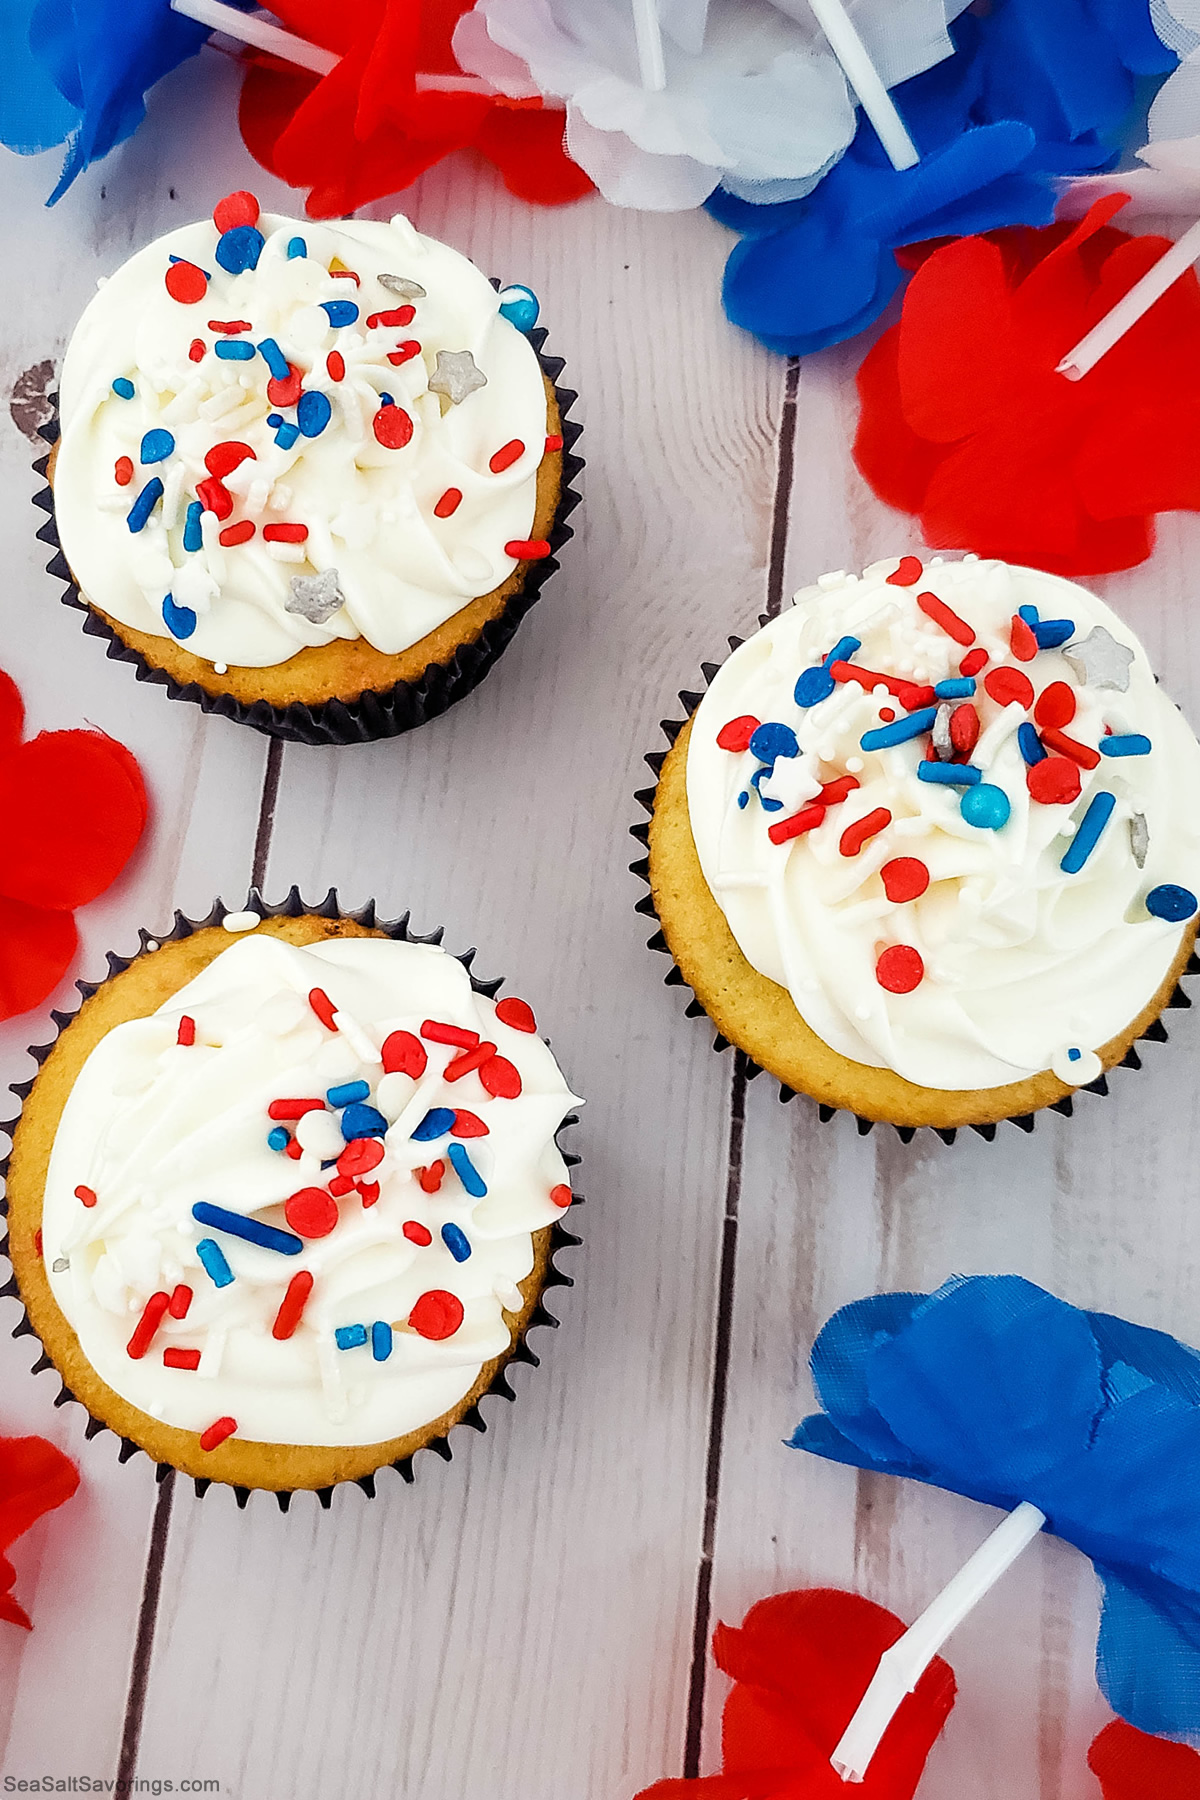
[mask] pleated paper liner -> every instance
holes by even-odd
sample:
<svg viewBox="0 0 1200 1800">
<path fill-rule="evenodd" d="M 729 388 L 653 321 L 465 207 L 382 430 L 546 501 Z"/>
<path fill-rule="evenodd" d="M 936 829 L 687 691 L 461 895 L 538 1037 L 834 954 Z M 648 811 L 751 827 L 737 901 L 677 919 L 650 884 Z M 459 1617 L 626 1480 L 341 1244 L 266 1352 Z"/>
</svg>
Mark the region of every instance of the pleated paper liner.
<svg viewBox="0 0 1200 1800">
<path fill-rule="evenodd" d="M 630 833 L 648 852 L 628 866 L 646 884 L 648 892 L 635 904 L 637 913 L 657 920 L 649 878 L 649 822 L 643 821 L 630 827 Z M 685 714 L 679 721 L 662 720 L 659 726 L 670 748 L 703 698 L 703 691 L 684 690 L 677 695 Z M 909 1144 L 920 1130 L 933 1131 L 944 1143 L 953 1144 L 960 1128 L 893 1126 L 902 1143 Z M 1137 1041 L 1167 1042 L 1168 1032 L 1159 1016 L 1146 1028 Z M 1006 1121 L 1027 1134 L 1034 1129 L 1037 1112 L 1010 1115 Z M 633 797 L 647 815 L 653 814 L 656 785 L 637 791 Z M 1168 1009 L 1188 1008 L 1193 1004 L 1178 982 L 1167 1004 Z M 1077 1090 L 1107 1096 L 1109 1071 Z M 1073 1095 L 1068 1095 L 1042 1108 L 1070 1117 L 1073 1112 Z M 665 750 L 646 753 L 644 759 L 657 780 L 666 756 Z M 661 927 L 647 942 L 648 949 L 672 956 Z M 705 1006 L 690 989 L 691 997 L 684 1011 L 689 1019 L 706 1016 Z M 972 1124 L 969 1128 L 990 1143 L 996 1137 L 997 1122 Z M 674 960 L 664 978 L 665 986 L 689 986 Z M 1136 1070 L 1143 1066 L 1135 1045 L 1115 1067 Z M 841 1109 L 823 1102 L 816 1102 L 821 1123 L 830 1122 Z M 722 664 L 707 662 L 700 666 L 706 690 Z M 878 1122 L 853 1113 L 859 1134 L 866 1136 Z M 719 1054 L 735 1045 L 717 1030 L 712 1046 Z M 765 1071 L 743 1050 L 749 1080 Z M 1200 958 L 1193 949 L 1184 974 L 1200 974 Z M 796 1098 L 796 1090 L 780 1082 L 779 1100 L 787 1103 Z M 728 640 L 731 654 L 746 640 L 732 635 Z M 759 622 L 763 627 L 770 621 L 764 615 Z"/>
<path fill-rule="evenodd" d="M 414 1459 L 425 1449 L 446 1462 L 452 1461 L 452 1435 L 462 1428 L 484 1433 L 488 1428 L 479 1403 L 492 1393 L 514 1402 L 517 1394 L 507 1378 L 510 1364 L 538 1367 L 541 1359 L 527 1344 L 528 1333 L 536 1327 L 558 1328 L 559 1319 L 549 1311 L 544 1299 L 549 1289 L 573 1287 L 574 1278 L 557 1267 L 558 1252 L 579 1246 L 583 1240 L 557 1220 L 551 1222 L 547 1270 L 540 1296 L 486 1389 L 448 1430 L 390 1465 L 407 1485 L 415 1481 Z M 176 910 L 173 929 L 159 936 L 140 929 L 141 948 L 129 959 L 108 952 L 109 976 L 119 974 L 150 949 L 220 924 L 231 910 L 253 910 L 265 919 L 310 914 L 329 919 L 344 919 L 385 932 L 392 940 L 421 945 L 441 945 L 444 927 L 424 936 L 411 930 L 408 912 L 395 922 L 377 918 L 373 900 L 355 911 L 341 908 L 334 888 L 316 905 L 306 904 L 295 886 L 280 904 L 266 903 L 257 888 L 250 889 L 244 909 L 230 909 L 219 899 L 207 917 L 195 922 Z M 273 1492 L 282 1512 L 288 1511 L 294 1492 L 314 1492 L 322 1509 L 329 1509 L 335 1486 L 355 1485 L 373 1499 L 378 1471 L 358 1478 L 351 1478 L 317 1489 L 260 1489 L 217 1481 L 217 1485 L 231 1486 L 239 1509 L 245 1507 L 252 1491 Z M 467 971 L 474 991 L 492 999 L 503 985 L 503 977 L 483 981 L 472 970 L 475 951 L 454 954 Z M 61 1378 L 55 1407 L 74 1401 L 88 1411 L 87 1440 L 113 1428 L 89 1411 Z M 52 1011 L 56 1039 L 29 1049 L 40 1069 L 64 1029 L 77 1016 L 76 1012 Z M 119 1461 L 123 1463 L 138 1453 L 147 1454 L 133 1438 L 120 1438 Z M 22 1316 L 12 1331 L 12 1337 L 38 1336 L 22 1303 Z M 44 1347 L 31 1372 L 59 1371 Z M 0 1290 L 0 1297 L 22 1298 L 14 1271 Z M 35 1077 L 10 1087 L 22 1106 L 34 1086 Z M 83 1001 L 91 997 L 103 983 L 76 982 Z M 196 1494 L 201 1497 L 214 1483 L 212 1478 L 193 1478 Z M 0 1126 L 11 1140 L 20 1119 L 20 1105 L 15 1116 Z M 9 1240 L 6 1222 L 0 1230 L 0 1254 L 9 1259 Z M 570 1170 L 580 1165 L 580 1156 L 558 1146 Z M 161 1483 L 175 1465 L 156 1463 L 156 1480 Z M 7 1179 L 11 1151 L 0 1158 L 0 1177 Z M 579 1123 L 577 1114 L 570 1114 L 554 1136 Z M 7 1200 L 0 1197 L 0 1221 L 7 1221 Z M 572 1208 L 583 1204 L 583 1195 L 573 1192 Z"/>
<path fill-rule="evenodd" d="M 64 583 L 63 603 L 84 613 L 83 631 L 107 641 L 107 657 L 133 666 L 136 679 L 164 687 L 171 699 L 197 703 L 204 712 L 217 714 L 271 736 L 311 745 L 344 745 L 395 737 L 439 716 L 478 687 L 511 642 L 519 625 L 540 598 L 542 587 L 559 566 L 558 554 L 574 533 L 567 520 L 582 498 L 574 483 L 584 467 L 584 459 L 574 452 L 583 427 L 567 416 L 578 392 L 558 385 L 565 360 L 542 352 L 547 334 L 540 326 L 528 334 L 543 372 L 553 385 L 562 422 L 563 452 L 561 493 L 549 537 L 551 555 L 529 564 L 522 589 L 508 599 L 502 612 L 486 624 L 475 640 L 460 647 L 447 663 L 431 663 L 418 683 L 397 682 L 389 691 L 369 691 L 350 702 L 334 699 L 312 706 L 296 703 L 280 708 L 264 700 L 246 703 L 224 694 L 213 694 L 194 682 L 182 684 L 134 651 L 84 600 L 61 549 L 55 517 L 53 490 L 49 483 L 33 496 L 35 505 L 49 515 L 35 536 L 55 549 L 46 570 Z M 53 446 L 60 434 L 56 394 L 54 417 L 39 430 L 44 441 Z M 49 454 L 34 462 L 35 473 L 46 476 Z"/>
</svg>

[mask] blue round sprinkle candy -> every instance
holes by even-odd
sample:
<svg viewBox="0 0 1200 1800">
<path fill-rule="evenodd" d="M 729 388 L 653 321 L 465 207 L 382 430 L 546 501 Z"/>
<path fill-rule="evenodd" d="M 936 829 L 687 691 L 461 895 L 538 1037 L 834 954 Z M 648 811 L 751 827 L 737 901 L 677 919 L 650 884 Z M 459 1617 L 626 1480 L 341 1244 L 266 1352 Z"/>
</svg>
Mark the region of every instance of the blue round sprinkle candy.
<svg viewBox="0 0 1200 1800">
<path fill-rule="evenodd" d="M 217 263 L 226 271 L 235 275 L 256 268 L 264 243 L 263 235 L 254 226 L 240 225 L 222 233 L 217 244 L 215 254 Z"/>
<path fill-rule="evenodd" d="M 320 302 L 322 309 L 326 312 L 330 325 L 335 328 L 343 328 L 356 322 L 359 316 L 359 309 L 356 303 L 346 300 Z"/>
<path fill-rule="evenodd" d="M 307 245 L 304 237 L 296 236 L 289 240 L 286 253 L 288 260 L 307 257 Z"/>
<path fill-rule="evenodd" d="M 172 595 L 168 593 L 164 598 L 162 605 L 162 616 L 168 629 L 176 640 L 183 641 L 190 637 L 197 628 L 197 615 L 191 608 L 175 605 Z"/>
<path fill-rule="evenodd" d="M 466 1261 L 472 1253 L 469 1240 L 460 1227 L 452 1222 L 448 1222 L 441 1227 L 441 1236 L 446 1247 L 457 1262 L 461 1263 Z"/>
<path fill-rule="evenodd" d="M 737 803 L 740 809 L 744 809 L 748 805 L 750 796 L 748 790 L 743 790 L 739 793 Z"/>
<path fill-rule="evenodd" d="M 750 738 L 749 745 L 750 752 L 762 763 L 773 763 L 778 757 L 793 758 L 799 754 L 799 745 L 794 731 L 786 725 L 778 722 L 767 722 L 758 726 Z"/>
<path fill-rule="evenodd" d="M 1007 794 L 996 785 L 985 782 L 979 782 L 964 791 L 960 801 L 960 812 L 966 822 L 980 829 L 997 830 L 1004 826 L 1010 815 L 1011 808 Z"/>
<path fill-rule="evenodd" d="M 411 1135 L 414 1141 L 423 1142 L 431 1142 L 448 1133 L 455 1122 L 456 1113 L 451 1108 L 435 1107 L 429 1111 Z"/>
<path fill-rule="evenodd" d="M 125 377 L 116 377 L 111 384 L 113 392 L 123 399 L 131 399 L 135 391 L 133 382 Z"/>
<path fill-rule="evenodd" d="M 1067 1052 L 1067 1057 L 1069 1061 L 1074 1062 L 1081 1061 L 1082 1053 L 1078 1047 L 1070 1047 Z"/>
<path fill-rule="evenodd" d="M 1185 887 L 1174 884 L 1159 884 L 1147 894 L 1145 902 L 1147 910 L 1152 916 L 1174 923 L 1185 921 L 1196 913 L 1200 904 L 1194 894 Z"/>
<path fill-rule="evenodd" d="M 169 431 L 157 427 L 145 433 L 141 441 L 140 452 L 140 462 L 144 465 L 153 464 L 164 460 L 172 454 L 175 448 L 175 439 Z"/>
<path fill-rule="evenodd" d="M 343 1135 L 347 1142 L 360 1138 L 385 1135 L 389 1123 L 375 1107 L 360 1103 L 348 1105 L 342 1112 L 340 1122 Z"/>
<path fill-rule="evenodd" d="M 273 412 L 267 415 L 266 423 L 273 431 L 285 422 L 283 415 L 277 412 Z"/>
<path fill-rule="evenodd" d="M 267 1140 L 268 1145 L 273 1151 L 280 1152 L 285 1149 L 289 1141 L 289 1134 L 284 1126 L 276 1126 L 268 1133 Z"/>
<path fill-rule="evenodd" d="M 301 394 L 297 408 L 296 417 L 300 432 L 308 438 L 315 438 L 327 427 L 332 415 L 331 402 L 325 394 L 317 390 L 308 390 Z"/>
<path fill-rule="evenodd" d="M 794 698 L 797 705 L 804 707 L 812 707 L 829 697 L 834 691 L 837 684 L 824 665 L 815 665 L 802 672 L 795 685 Z"/>
<path fill-rule="evenodd" d="M 529 333 L 536 324 L 539 316 L 540 308 L 537 297 L 529 287 L 524 285 L 513 285 L 503 289 L 499 295 L 499 310 L 501 315 L 523 333 Z"/>
</svg>

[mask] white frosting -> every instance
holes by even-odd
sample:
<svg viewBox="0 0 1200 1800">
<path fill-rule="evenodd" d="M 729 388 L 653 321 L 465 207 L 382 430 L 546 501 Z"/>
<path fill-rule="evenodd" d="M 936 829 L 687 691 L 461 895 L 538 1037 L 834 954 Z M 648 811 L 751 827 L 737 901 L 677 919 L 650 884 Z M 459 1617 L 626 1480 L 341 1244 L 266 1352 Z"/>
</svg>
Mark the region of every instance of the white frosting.
<svg viewBox="0 0 1200 1800">
<path fill-rule="evenodd" d="M 266 240 L 256 268 L 231 276 L 214 259 L 219 233 L 210 221 L 179 227 L 138 252 L 101 286 L 76 327 L 63 364 L 60 399 L 62 435 L 54 476 L 56 518 L 63 550 L 84 593 L 104 611 L 137 630 L 165 637 L 164 595 L 197 615 L 185 646 L 210 662 L 255 667 L 282 663 L 303 647 L 361 635 L 383 653 L 397 653 L 421 639 L 472 600 L 502 584 L 517 564 L 504 545 L 530 538 L 548 417 L 541 370 L 529 341 L 498 310 L 498 297 L 483 274 L 461 254 L 415 231 L 406 219 L 317 223 L 263 215 L 258 225 Z M 267 416 L 295 423 L 296 408 L 271 404 L 266 360 L 221 360 L 217 342 L 259 344 L 269 337 L 304 375 L 303 388 L 326 396 L 334 409 L 325 430 L 282 449 Z M 187 507 L 209 474 L 204 455 L 225 440 L 246 443 L 256 454 L 223 478 L 235 504 L 226 521 L 205 512 L 203 549 L 183 549 Z M 333 568 L 346 603 L 320 624 L 287 609 L 293 576 L 311 577 Z M 487 381 L 454 405 L 429 389 L 439 352 L 469 352 Z M 205 297 L 191 305 L 173 299 L 164 282 L 173 255 L 210 273 Z M 415 429 L 405 448 L 385 448 L 372 429 L 383 392 L 408 414 Z M 141 532 L 130 532 L 126 518 L 142 487 L 158 477 L 165 493 Z M 144 433 L 169 430 L 176 449 L 162 462 L 139 464 Z M 267 542 L 263 525 L 306 524 L 306 543 Z M 357 322 L 337 329 L 321 303 L 349 301 L 360 309 Z M 246 519 L 258 527 L 250 542 L 221 547 L 218 533 Z M 410 324 L 366 327 L 369 316 L 413 305 Z M 427 291 L 407 302 L 378 279 L 397 274 Z M 515 439 L 525 447 L 512 465 L 493 473 L 489 459 Z M 433 509 L 451 488 L 463 495 L 456 512 L 439 518 Z M 230 336 L 210 330 L 209 321 L 250 322 L 251 330 Z M 387 355 L 413 340 L 421 351 L 397 367 Z M 113 471 L 122 456 L 134 464 L 133 481 L 121 487 Z M 345 379 L 332 379 L 326 357 L 336 350 L 345 362 Z M 361 284 L 328 272 L 334 258 L 359 275 Z M 130 400 L 113 391 L 114 378 L 134 383 Z M 299 236 L 308 255 L 288 258 L 288 244 Z M 188 359 L 197 338 L 206 346 L 201 361 Z"/>
<path fill-rule="evenodd" d="M 201 1433 L 221 1417 L 235 1418 L 240 1437 L 261 1442 L 332 1446 L 369 1444 L 403 1435 L 437 1418 L 468 1393 L 484 1364 L 511 1347 L 502 1305 L 520 1308 L 516 1285 L 533 1269 L 532 1234 L 564 1215 L 550 1193 L 569 1179 L 553 1133 L 576 1102 L 542 1039 L 501 1022 L 492 1001 L 474 992 L 463 965 L 442 950 L 370 938 L 337 939 L 301 950 L 260 932 L 237 940 L 155 1014 L 116 1026 L 92 1051 L 70 1093 L 53 1149 L 44 1198 L 43 1242 L 51 1287 L 88 1360 L 112 1389 L 153 1417 Z M 336 1228 L 287 1256 L 194 1221 L 192 1208 L 201 1200 L 288 1230 L 283 1204 L 291 1194 L 336 1178 L 320 1156 L 344 1147 L 334 1111 L 307 1114 L 295 1136 L 312 1147 L 296 1160 L 268 1146 L 271 1100 L 323 1096 L 330 1086 L 365 1078 L 389 1126 L 383 1161 L 363 1179 L 380 1184 L 378 1201 L 367 1208 L 356 1190 L 341 1198 Z M 459 1049 L 427 1040 L 428 1065 L 421 1077 L 382 1073 L 377 1047 L 395 1029 L 417 1033 L 428 1018 L 476 1031 L 518 1070 L 523 1088 L 518 1098 L 492 1098 L 473 1071 L 448 1084 L 441 1073 Z M 473 1200 L 446 1156 L 451 1137 L 415 1141 L 412 1134 L 431 1108 L 471 1111 L 489 1132 L 460 1140 L 489 1192 Z M 189 1285 L 195 1295 L 185 1319 L 165 1318 L 144 1358 L 131 1358 L 126 1348 L 150 1295 Z M 436 1342 L 407 1326 L 415 1301 L 433 1289 L 457 1295 L 465 1316 L 454 1334 Z M 315 1282 L 294 1337 L 277 1341 L 271 1329 L 291 1278 L 306 1269 Z M 394 1327 L 392 1354 L 376 1362 L 371 1345 L 339 1350 L 336 1329 L 379 1320 Z M 208 1237 L 219 1244 L 235 1280 L 218 1289 L 201 1263 L 196 1244 Z M 340 1011 L 341 1031 L 320 1024 L 306 997 L 320 987 Z M 164 1367 L 163 1351 L 173 1346 L 201 1350 L 197 1371 Z M 439 1191 L 424 1193 L 414 1171 L 439 1159 L 447 1165 Z M 457 1262 L 440 1234 L 446 1223 L 462 1228 L 471 1254 Z M 433 1241 L 424 1247 L 403 1235 L 406 1221 L 426 1227 Z M 177 1044 L 179 1020 L 195 1020 L 195 1043 Z M 345 1021 L 366 1037 L 367 1061 L 346 1035 Z M 75 1194 L 81 1184 L 97 1196 L 90 1209 Z"/>
<path fill-rule="evenodd" d="M 1182 716 L 1161 690 L 1133 634 L 1099 599 L 1075 584 L 1038 572 L 972 558 L 932 562 L 913 587 L 888 584 L 895 558 L 855 576 L 826 576 L 728 658 L 696 711 L 688 748 L 686 798 L 702 872 L 744 955 L 756 970 L 788 989 L 800 1015 L 831 1048 L 859 1063 L 891 1069 L 917 1085 L 947 1090 L 995 1087 L 1051 1068 L 1078 1086 L 1099 1072 L 1094 1051 L 1130 1024 L 1163 982 L 1189 927 L 1148 915 L 1144 897 L 1160 883 L 1200 891 L 1200 748 Z M 925 685 L 957 677 L 965 649 L 916 607 L 918 593 L 933 592 L 972 627 L 990 658 L 973 696 L 983 728 L 970 760 L 1011 802 L 1009 821 L 996 831 L 972 826 L 959 811 L 963 790 L 917 779 L 918 762 L 934 756 L 929 733 L 888 748 L 864 751 L 859 739 L 880 724 L 881 705 L 908 716 L 893 695 L 846 682 L 807 710 L 793 700 L 796 679 L 846 635 L 862 640 L 853 662 Z M 1040 804 L 1031 798 L 1016 728 L 1033 714 L 989 698 L 982 682 L 999 664 L 1024 671 L 1038 695 L 1053 681 L 1070 685 L 1078 707 L 1066 734 L 1094 750 L 1105 732 L 1145 734 L 1151 754 L 1101 758 L 1072 804 Z M 1132 653 L 1127 691 L 1083 682 L 1078 662 L 1051 648 L 1019 663 L 1008 648 L 1012 616 L 1024 604 L 1077 626 L 1067 650 L 1099 625 Z M 759 759 L 717 747 L 721 728 L 744 715 L 792 727 L 802 754 L 778 760 L 761 793 L 783 800 L 783 810 L 764 811 L 749 785 Z M 861 785 L 809 832 L 777 845 L 767 830 L 803 806 L 815 783 L 856 772 Z M 1115 795 L 1115 808 L 1091 855 L 1076 874 L 1059 866 L 1093 795 Z M 890 993 L 875 976 L 880 952 L 892 944 L 911 945 L 924 961 L 924 977 L 910 993 Z M 900 856 L 924 861 L 931 883 L 916 900 L 892 904 L 878 871 Z M 841 833 L 879 807 L 892 820 L 855 855 L 841 854 Z"/>
</svg>

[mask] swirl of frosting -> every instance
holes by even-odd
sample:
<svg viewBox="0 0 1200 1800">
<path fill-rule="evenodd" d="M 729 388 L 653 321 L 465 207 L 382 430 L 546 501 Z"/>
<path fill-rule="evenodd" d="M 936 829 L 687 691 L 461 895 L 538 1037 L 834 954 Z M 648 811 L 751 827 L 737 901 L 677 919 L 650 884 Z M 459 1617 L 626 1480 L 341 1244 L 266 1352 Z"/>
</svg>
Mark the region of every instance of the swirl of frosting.
<svg viewBox="0 0 1200 1800">
<path fill-rule="evenodd" d="M 64 553 L 86 597 L 129 628 L 178 640 L 209 662 L 258 668 L 284 662 L 304 647 L 360 637 L 385 654 L 402 652 L 513 573 L 535 517 L 537 471 L 546 449 L 547 395 L 531 343 L 500 313 L 497 292 L 467 257 L 417 232 L 405 218 L 317 223 L 258 214 L 250 195 L 246 200 L 257 223 L 222 233 L 208 221 L 176 228 L 136 254 L 99 287 L 73 334 L 60 377 L 61 439 L 53 475 L 57 524 Z"/>
<path fill-rule="evenodd" d="M 519 1285 L 535 1268 L 534 1235 L 559 1217 L 571 1194 L 554 1134 L 575 1101 L 524 1003 L 478 995 L 460 962 L 441 950 L 369 937 L 336 938 L 303 949 L 262 933 L 235 941 L 153 1015 L 114 1027 L 91 1052 L 66 1102 L 49 1166 L 41 1228 L 52 1292 L 95 1370 L 116 1393 L 165 1424 L 204 1433 L 219 1420 L 235 1420 L 240 1437 L 264 1443 L 341 1446 L 389 1441 L 436 1420 L 469 1393 L 485 1363 L 511 1348 L 510 1315 L 525 1306 Z"/>
<path fill-rule="evenodd" d="M 1176 960 L 1200 890 L 1200 825 L 1192 799 L 1200 782 L 1200 747 L 1178 710 L 1159 689 L 1140 644 L 1098 597 L 1059 577 L 972 557 L 923 565 L 913 556 L 822 578 L 726 661 L 695 712 L 686 757 L 689 822 L 705 880 L 749 964 L 785 988 L 811 1030 L 841 1055 L 935 1090 L 999 1087 L 1048 1069 L 1076 1087 L 1101 1072 L 1096 1051 L 1128 1026 L 1155 995 Z"/>
</svg>

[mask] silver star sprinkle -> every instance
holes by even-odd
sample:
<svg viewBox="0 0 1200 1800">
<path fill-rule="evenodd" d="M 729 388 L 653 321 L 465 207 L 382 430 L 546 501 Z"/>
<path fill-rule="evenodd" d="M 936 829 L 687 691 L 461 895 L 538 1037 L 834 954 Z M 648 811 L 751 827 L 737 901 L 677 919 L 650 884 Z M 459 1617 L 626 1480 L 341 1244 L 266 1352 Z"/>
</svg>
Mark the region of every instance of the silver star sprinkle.
<svg viewBox="0 0 1200 1800">
<path fill-rule="evenodd" d="M 406 300 L 418 300 L 426 297 L 426 290 L 419 284 L 405 277 L 388 273 L 378 275 L 379 283 L 391 292 Z"/>
<path fill-rule="evenodd" d="M 437 352 L 436 368 L 428 383 L 429 390 L 444 396 L 454 405 L 461 403 L 470 393 L 486 384 L 487 378 L 476 364 L 470 350 L 446 351 Z"/>
<path fill-rule="evenodd" d="M 1149 843 L 1148 825 L 1145 816 L 1140 813 L 1133 813 L 1129 821 L 1129 828 L 1131 851 L 1139 870 L 1144 867 L 1148 851 Z"/>
<path fill-rule="evenodd" d="M 1129 689 L 1129 667 L 1134 659 L 1134 652 L 1119 642 L 1102 626 L 1096 625 L 1086 638 L 1065 648 L 1063 656 L 1085 683 L 1096 688 L 1108 688 L 1123 692 Z"/>
<path fill-rule="evenodd" d="M 62 1273 L 69 1269 L 70 1265 L 68 1258 L 60 1256 L 52 1264 L 52 1272 L 57 1273 Z"/>
<path fill-rule="evenodd" d="M 949 702 L 944 702 L 938 707 L 932 731 L 932 743 L 939 760 L 950 760 L 953 755 L 953 745 L 950 733 L 950 720 L 952 708 Z"/>
<path fill-rule="evenodd" d="M 314 625 L 323 625 L 345 602 L 345 597 L 340 587 L 336 568 L 330 567 L 314 576 L 293 576 L 291 583 L 291 591 L 285 602 L 285 611 L 302 616 Z"/>
</svg>

